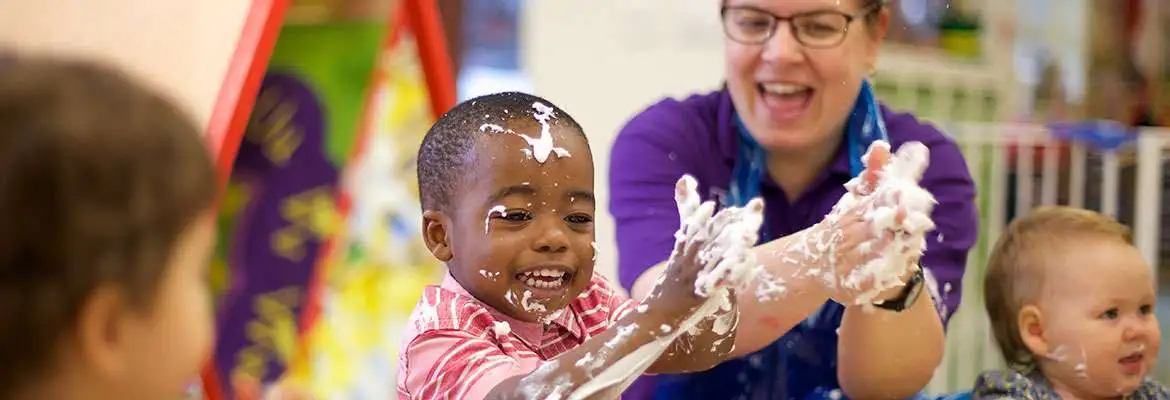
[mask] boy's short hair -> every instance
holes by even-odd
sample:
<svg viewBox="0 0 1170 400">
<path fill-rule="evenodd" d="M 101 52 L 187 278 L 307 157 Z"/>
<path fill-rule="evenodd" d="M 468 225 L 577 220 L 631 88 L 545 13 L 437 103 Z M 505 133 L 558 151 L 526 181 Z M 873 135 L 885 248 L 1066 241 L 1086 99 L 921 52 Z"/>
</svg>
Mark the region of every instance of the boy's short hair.
<svg viewBox="0 0 1170 400">
<path fill-rule="evenodd" d="M 459 104 L 442 115 L 427 132 L 423 139 L 417 155 L 417 167 L 420 201 L 423 210 L 437 210 L 449 206 L 454 190 L 466 175 L 466 170 L 474 161 L 472 150 L 481 136 L 492 134 L 491 124 L 505 129 L 510 121 L 523 118 L 533 119 L 534 103 L 540 103 L 552 108 L 554 117 L 550 121 L 550 125 L 571 129 L 585 136 L 580 125 L 567 113 L 554 104 L 538 96 L 519 92 L 502 92 L 473 98 Z M 520 132 L 535 137 L 540 132 Z"/>
<path fill-rule="evenodd" d="M 1111 239 L 1128 244 L 1133 241 L 1129 229 L 1112 218 L 1093 211 L 1068 207 L 1043 207 L 1022 218 L 1012 222 L 993 248 L 985 278 L 985 304 L 997 345 L 1009 366 L 1025 370 L 1034 366 L 1035 360 L 1019 335 L 1018 314 L 1021 309 L 1039 298 L 1047 270 L 1046 260 L 1052 258 L 1054 253 L 1061 250 L 1057 247 L 1076 240 L 1091 239 L 1096 240 Z"/>
<path fill-rule="evenodd" d="M 107 284 L 122 289 L 131 305 L 149 312 L 177 240 L 198 215 L 212 207 L 216 179 L 209 153 L 194 122 L 170 101 L 113 69 L 83 61 L 15 56 L 0 66 L 0 222 L 0 336 L 0 398 L 22 388 L 51 370 L 60 342 L 76 324 L 82 308 L 95 289 Z"/>
</svg>

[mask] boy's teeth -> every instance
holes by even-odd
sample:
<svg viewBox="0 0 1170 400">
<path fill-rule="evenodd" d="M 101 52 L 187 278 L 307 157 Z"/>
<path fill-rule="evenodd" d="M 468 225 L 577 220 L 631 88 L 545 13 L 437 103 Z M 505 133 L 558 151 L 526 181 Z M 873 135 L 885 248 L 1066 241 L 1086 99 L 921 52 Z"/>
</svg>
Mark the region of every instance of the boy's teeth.
<svg viewBox="0 0 1170 400">
<path fill-rule="evenodd" d="M 776 94 L 787 95 L 798 93 L 809 89 L 807 86 L 781 83 L 762 84 L 765 91 Z"/>
<path fill-rule="evenodd" d="M 564 276 L 566 272 L 557 270 L 545 269 L 538 270 L 526 272 L 520 275 L 527 277 L 539 277 L 560 278 Z"/>
<path fill-rule="evenodd" d="M 548 269 L 540 269 L 522 273 L 518 275 L 519 280 L 525 284 L 532 287 L 546 289 L 557 289 L 565 285 L 564 278 L 567 274 L 563 271 Z"/>
<path fill-rule="evenodd" d="M 563 286 L 563 281 L 559 280 L 547 281 L 543 280 L 539 280 L 530 277 L 526 279 L 525 278 L 524 283 L 531 287 L 547 289 L 555 289 L 559 288 Z"/>
</svg>

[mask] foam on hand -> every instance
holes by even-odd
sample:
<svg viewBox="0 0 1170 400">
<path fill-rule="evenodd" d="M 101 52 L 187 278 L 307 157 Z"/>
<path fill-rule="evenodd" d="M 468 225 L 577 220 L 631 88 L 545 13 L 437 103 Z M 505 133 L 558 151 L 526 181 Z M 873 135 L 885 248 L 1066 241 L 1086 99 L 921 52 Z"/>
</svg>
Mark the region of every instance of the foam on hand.
<svg viewBox="0 0 1170 400">
<path fill-rule="evenodd" d="M 695 281 L 695 294 L 708 298 L 718 290 L 740 288 L 755 275 L 759 266 L 752 250 L 759 238 L 759 228 L 763 220 L 764 202 L 756 197 L 743 207 L 728 207 L 713 216 L 714 202 L 700 202 L 696 180 L 689 175 L 683 175 L 676 184 L 675 198 L 680 217 L 680 227 L 675 236 L 679 244 L 698 238 L 709 241 L 707 248 L 699 254 L 700 260 L 705 266 Z"/>
<path fill-rule="evenodd" d="M 699 257 L 705 266 L 696 279 L 695 294 L 708 298 L 692 314 L 676 327 L 664 324 L 654 328 L 660 336 L 630 353 L 567 396 L 568 399 L 584 399 L 599 393 L 619 393 L 627 387 L 684 334 L 697 332 L 697 326 L 705 320 L 712 320 L 712 331 L 718 334 L 726 334 L 734 330 L 738 323 L 738 313 L 732 311 L 730 290 L 744 285 L 758 268 L 752 248 L 758 239 L 758 230 L 762 221 L 763 201 L 756 198 L 743 208 L 730 207 L 714 215 L 714 202 L 700 202 L 695 179 L 687 174 L 677 182 L 675 195 L 680 217 L 680 227 L 676 234 L 676 251 L 699 238 L 708 242 Z M 637 328 L 634 324 L 619 328 L 618 335 L 604 345 L 608 348 L 616 346 Z M 659 277 L 659 283 L 664 279 L 664 275 Z"/>
<path fill-rule="evenodd" d="M 855 178 L 847 184 L 851 189 L 835 206 L 826 219 L 832 222 L 838 220 L 847 213 L 860 214 L 872 227 L 874 237 L 888 238 L 889 242 L 880 256 L 854 270 L 839 283 L 846 288 L 858 290 L 864 282 L 871 282 L 871 286 L 861 291 L 855 298 L 857 304 L 870 304 L 885 290 L 904 285 L 902 278 L 910 268 L 918 267 L 914 263 L 923 253 L 926 247 L 926 234 L 936 228 L 930 216 L 936 202 L 933 196 L 918 184 L 929 162 L 929 149 L 919 142 L 909 142 L 904 144 L 883 168 L 881 178 L 874 188 L 865 188 L 869 196 L 861 196 L 856 188 L 867 183 L 861 178 Z M 865 159 L 877 147 L 890 147 L 884 142 L 878 141 L 866 152 Z M 830 266 L 834 266 L 835 250 L 829 249 Z"/>
</svg>

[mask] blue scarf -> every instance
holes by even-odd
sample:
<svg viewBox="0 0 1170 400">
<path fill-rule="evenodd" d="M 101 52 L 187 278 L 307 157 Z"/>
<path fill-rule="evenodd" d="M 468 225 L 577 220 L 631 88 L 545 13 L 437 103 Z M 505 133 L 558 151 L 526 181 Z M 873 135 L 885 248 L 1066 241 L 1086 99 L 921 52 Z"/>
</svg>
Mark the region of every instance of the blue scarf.
<svg viewBox="0 0 1170 400">
<path fill-rule="evenodd" d="M 845 128 L 851 171 L 855 177 L 864 169 L 860 158 L 875 140 L 889 141 L 884 121 L 882 117 L 870 83 L 867 79 L 862 83 L 859 94 Z M 751 135 L 737 115 L 735 121 L 741 144 L 738 153 L 729 192 L 731 205 L 744 206 L 748 201 L 759 195 L 761 182 L 766 173 L 767 152 Z M 761 240 L 765 242 L 774 239 L 761 234 Z"/>
</svg>

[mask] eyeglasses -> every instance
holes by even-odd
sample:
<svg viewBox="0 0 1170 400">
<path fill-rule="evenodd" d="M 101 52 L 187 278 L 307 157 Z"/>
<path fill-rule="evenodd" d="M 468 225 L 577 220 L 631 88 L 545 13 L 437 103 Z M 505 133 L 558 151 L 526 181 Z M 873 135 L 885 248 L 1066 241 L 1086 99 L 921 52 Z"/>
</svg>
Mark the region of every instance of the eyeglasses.
<svg viewBox="0 0 1170 400">
<path fill-rule="evenodd" d="M 780 17 L 765 11 L 750 7 L 725 7 L 721 9 L 722 24 L 726 36 L 735 42 L 751 45 L 763 44 L 773 36 L 782 21 L 787 21 L 792 35 L 801 45 L 811 48 L 829 48 L 837 46 L 844 40 L 853 21 L 874 11 L 877 7 L 867 7 L 855 15 L 833 10 L 823 10 L 800 13 L 787 17 Z"/>
</svg>

